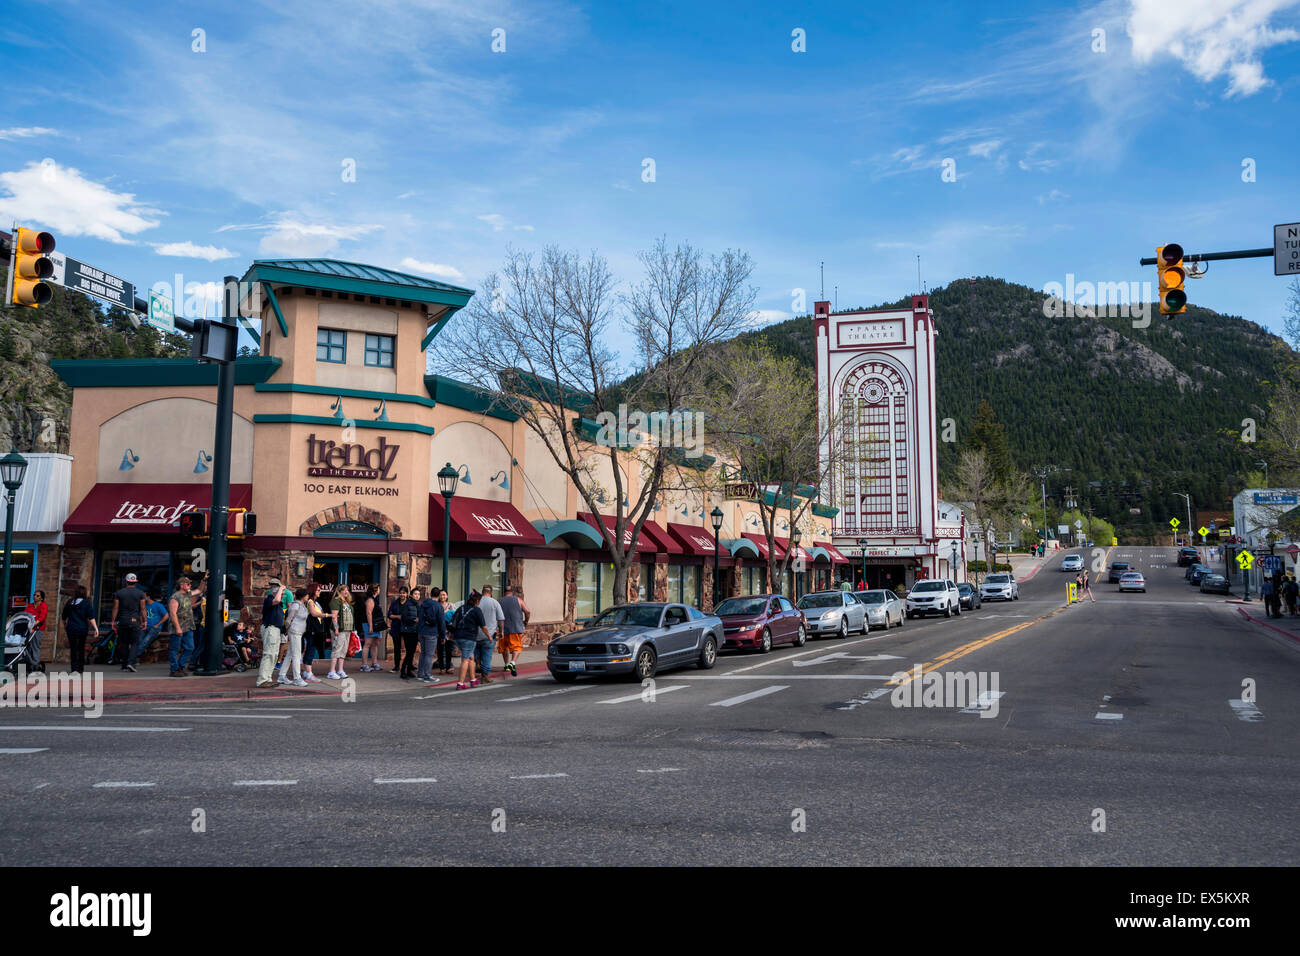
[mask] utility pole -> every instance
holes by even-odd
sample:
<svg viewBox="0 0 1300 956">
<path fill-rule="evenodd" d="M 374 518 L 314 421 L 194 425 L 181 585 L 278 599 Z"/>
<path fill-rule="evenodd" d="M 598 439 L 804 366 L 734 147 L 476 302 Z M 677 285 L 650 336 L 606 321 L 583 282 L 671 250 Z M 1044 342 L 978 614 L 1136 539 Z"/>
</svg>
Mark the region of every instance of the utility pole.
<svg viewBox="0 0 1300 956">
<path fill-rule="evenodd" d="M 1062 469 L 1054 465 L 1048 465 L 1033 470 L 1033 474 L 1040 479 L 1041 500 L 1044 519 L 1044 529 L 1043 540 L 1044 554 L 1046 554 L 1049 531 L 1048 515 L 1046 509 L 1045 482 L 1047 475 L 1062 471 L 1070 472 L 1070 469 Z"/>
</svg>

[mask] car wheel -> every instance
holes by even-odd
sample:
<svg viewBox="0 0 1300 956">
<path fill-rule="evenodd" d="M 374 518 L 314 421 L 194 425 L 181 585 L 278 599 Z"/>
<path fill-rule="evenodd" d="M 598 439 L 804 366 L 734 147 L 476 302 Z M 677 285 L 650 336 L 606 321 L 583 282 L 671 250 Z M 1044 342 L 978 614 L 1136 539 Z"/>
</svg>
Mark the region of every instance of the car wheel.
<svg viewBox="0 0 1300 956">
<path fill-rule="evenodd" d="M 962 612 L 962 608 L 959 600 L 955 605 L 954 610 L 956 615 L 959 616 Z"/>
<path fill-rule="evenodd" d="M 717 640 L 711 633 L 705 640 L 697 663 L 698 669 L 710 669 L 714 667 L 717 657 Z"/>
<path fill-rule="evenodd" d="M 1019 600 L 1019 598 L 1018 589 L 1014 594 L 1013 596 L 1013 600 Z"/>
<path fill-rule="evenodd" d="M 842 618 L 838 637 L 843 640 L 847 639 L 849 633 L 847 620 Z"/>
<path fill-rule="evenodd" d="M 797 635 L 794 642 L 794 646 L 799 647 L 804 646 L 807 640 L 807 637 L 804 625 L 802 623 L 798 626 Z"/>
<path fill-rule="evenodd" d="M 952 615 L 952 609 L 950 604 L 945 605 L 944 612 L 944 617 L 949 619 Z"/>
<path fill-rule="evenodd" d="M 557 682 L 566 684 L 575 682 L 577 678 L 577 674 L 566 672 L 553 672 L 552 676 Z"/>
<path fill-rule="evenodd" d="M 905 613 L 900 613 L 898 623 L 898 627 L 902 628 L 908 615 Z"/>
<path fill-rule="evenodd" d="M 759 652 L 765 654 L 770 652 L 772 648 L 772 639 L 770 629 L 765 628 L 762 634 L 759 648 Z"/>
<path fill-rule="evenodd" d="M 632 678 L 638 681 L 651 678 L 655 675 L 657 664 L 657 658 L 653 648 L 645 646 L 638 651 L 635 661 Z"/>
</svg>

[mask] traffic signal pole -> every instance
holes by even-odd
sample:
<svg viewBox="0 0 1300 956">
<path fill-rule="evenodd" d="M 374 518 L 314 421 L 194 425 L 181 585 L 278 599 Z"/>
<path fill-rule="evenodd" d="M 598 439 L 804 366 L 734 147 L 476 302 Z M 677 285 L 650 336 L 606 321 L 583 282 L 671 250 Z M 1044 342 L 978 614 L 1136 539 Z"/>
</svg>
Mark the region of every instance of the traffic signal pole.
<svg viewBox="0 0 1300 956">
<path fill-rule="evenodd" d="M 212 488 L 207 566 L 209 575 L 205 616 L 206 646 L 204 676 L 212 676 L 222 673 L 223 613 L 226 587 L 227 545 L 235 367 L 233 362 L 220 362 L 218 368 L 216 419 L 212 471 Z M 224 279 L 224 319 L 230 323 L 239 311 L 238 279 L 227 275 Z"/>
</svg>

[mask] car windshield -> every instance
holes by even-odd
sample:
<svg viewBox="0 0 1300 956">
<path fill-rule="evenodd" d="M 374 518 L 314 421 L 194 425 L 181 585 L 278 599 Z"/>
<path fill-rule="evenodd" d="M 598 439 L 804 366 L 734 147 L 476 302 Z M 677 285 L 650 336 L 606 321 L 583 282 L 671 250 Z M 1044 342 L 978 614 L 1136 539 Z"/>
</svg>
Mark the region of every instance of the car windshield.
<svg viewBox="0 0 1300 956">
<path fill-rule="evenodd" d="M 832 593 L 816 593 L 806 595 L 800 599 L 797 605 L 799 609 L 838 607 L 844 603 L 839 591 Z"/>
<path fill-rule="evenodd" d="M 592 626 L 613 626 L 630 625 L 654 628 L 658 626 L 662 609 L 662 605 L 621 605 L 604 611 L 592 622 Z"/>
<path fill-rule="evenodd" d="M 1010 578 L 1008 574 L 991 574 L 986 578 L 986 582 L 992 584 L 1009 584 Z"/>
<path fill-rule="evenodd" d="M 886 593 L 879 591 L 867 591 L 865 592 L 856 592 L 855 595 L 860 602 L 866 604 L 877 604 L 886 602 Z"/>
<path fill-rule="evenodd" d="M 721 603 L 715 612 L 718 616 L 735 615 L 757 615 L 763 613 L 768 602 L 766 597 L 742 597 L 729 599 Z"/>
<path fill-rule="evenodd" d="M 1129 580 L 1141 578 L 1141 574 L 1136 572 L 1128 572 L 1120 576 L 1124 579 L 1129 579 Z"/>
<path fill-rule="evenodd" d="M 967 593 L 973 591 L 973 586 L 968 583 L 962 582 L 957 585 L 959 591 L 963 593 Z"/>
<path fill-rule="evenodd" d="M 1120 570 L 1129 568 L 1131 566 L 1126 562 L 1114 562 L 1112 565 L 1112 569 L 1116 570 Z"/>
<path fill-rule="evenodd" d="M 1215 575 L 1207 575 L 1206 580 L 1210 582 L 1217 582 L 1226 580 L 1223 575 L 1213 574 Z"/>
<path fill-rule="evenodd" d="M 932 581 L 928 582 L 922 582 L 915 585 L 912 590 L 915 592 L 930 592 L 946 590 L 946 586 L 945 582 L 939 581 Z"/>
</svg>

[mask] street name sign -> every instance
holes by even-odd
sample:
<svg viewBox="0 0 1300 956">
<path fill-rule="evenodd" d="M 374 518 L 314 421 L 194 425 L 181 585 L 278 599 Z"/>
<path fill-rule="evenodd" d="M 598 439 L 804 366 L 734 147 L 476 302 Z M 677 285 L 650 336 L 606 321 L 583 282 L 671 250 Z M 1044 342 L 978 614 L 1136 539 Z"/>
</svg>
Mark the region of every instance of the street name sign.
<svg viewBox="0 0 1300 956">
<path fill-rule="evenodd" d="M 89 294 L 134 313 L 134 288 L 133 284 L 80 261 L 54 251 L 49 257 L 55 270 L 49 280 L 66 288 Z"/>
<path fill-rule="evenodd" d="M 1300 223 L 1275 225 L 1274 247 L 1275 275 L 1293 275 L 1300 276 Z"/>
</svg>

